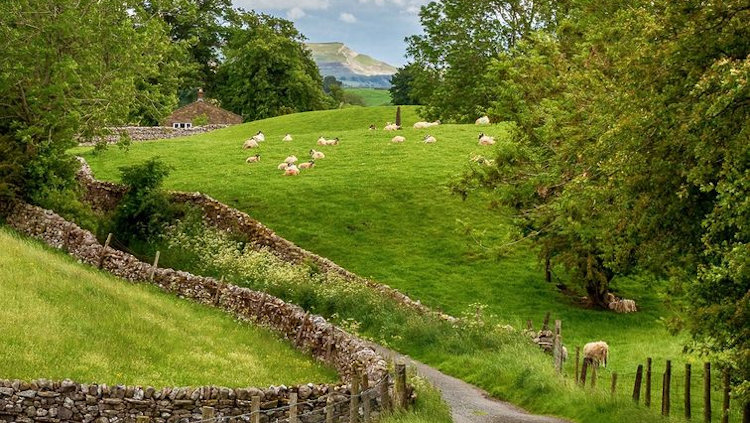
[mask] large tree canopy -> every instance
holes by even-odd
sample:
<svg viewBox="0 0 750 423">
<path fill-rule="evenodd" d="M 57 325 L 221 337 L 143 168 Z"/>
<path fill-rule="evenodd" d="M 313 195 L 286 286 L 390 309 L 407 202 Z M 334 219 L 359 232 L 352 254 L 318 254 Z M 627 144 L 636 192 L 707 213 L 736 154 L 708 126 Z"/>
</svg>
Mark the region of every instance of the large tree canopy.
<svg viewBox="0 0 750 423">
<path fill-rule="evenodd" d="M 304 43 L 304 37 L 296 30 L 291 22 L 267 15 L 250 12 L 240 12 L 233 17 L 227 31 L 227 39 L 223 51 L 224 59 L 217 70 L 216 94 L 223 107 L 242 115 L 247 120 L 261 119 L 282 114 L 328 108 L 330 104 L 328 98 L 323 91 L 323 82 L 318 69 Z"/>
</svg>

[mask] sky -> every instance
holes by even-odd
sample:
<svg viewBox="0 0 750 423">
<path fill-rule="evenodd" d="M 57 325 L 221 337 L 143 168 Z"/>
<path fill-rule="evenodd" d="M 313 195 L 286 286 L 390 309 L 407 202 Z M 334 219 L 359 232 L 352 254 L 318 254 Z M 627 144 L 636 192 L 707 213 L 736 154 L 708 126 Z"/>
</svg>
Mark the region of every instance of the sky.
<svg viewBox="0 0 750 423">
<path fill-rule="evenodd" d="M 307 37 L 309 42 L 342 42 L 359 53 L 366 54 L 395 66 L 400 66 L 406 63 L 404 38 L 411 35 L 421 33 L 418 14 L 420 7 L 430 0 L 233 0 L 234 6 L 248 10 L 253 10 L 285 18 L 294 22 L 297 29 Z"/>
</svg>

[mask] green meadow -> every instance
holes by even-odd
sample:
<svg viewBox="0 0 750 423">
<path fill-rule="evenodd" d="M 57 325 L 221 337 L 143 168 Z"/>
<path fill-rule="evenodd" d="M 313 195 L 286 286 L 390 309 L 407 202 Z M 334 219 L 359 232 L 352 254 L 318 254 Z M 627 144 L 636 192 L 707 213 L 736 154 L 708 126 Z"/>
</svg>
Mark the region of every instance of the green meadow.
<svg viewBox="0 0 750 423">
<path fill-rule="evenodd" d="M 364 101 L 366 106 L 370 107 L 373 106 L 385 106 L 391 104 L 391 96 L 389 91 L 385 89 L 363 88 L 346 88 L 343 90 L 360 96 Z"/>
</svg>

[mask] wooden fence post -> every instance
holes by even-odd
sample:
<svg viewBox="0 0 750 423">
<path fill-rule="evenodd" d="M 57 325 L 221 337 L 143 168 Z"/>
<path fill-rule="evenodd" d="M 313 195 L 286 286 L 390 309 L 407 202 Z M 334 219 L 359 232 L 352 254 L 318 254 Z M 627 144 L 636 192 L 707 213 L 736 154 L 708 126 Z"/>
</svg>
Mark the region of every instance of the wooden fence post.
<svg viewBox="0 0 750 423">
<path fill-rule="evenodd" d="M 743 409 L 743 413 L 742 422 L 745 423 L 750 423 L 750 400 L 749 400 L 745 402 Z"/>
<path fill-rule="evenodd" d="M 261 397 L 259 396 L 252 396 L 251 401 L 251 423 L 260 423 L 260 407 Z"/>
<path fill-rule="evenodd" d="M 633 391 L 632 397 L 634 402 L 639 403 L 640 399 L 642 379 L 643 373 L 643 364 L 638 364 Z"/>
<path fill-rule="evenodd" d="M 579 382 L 579 369 L 580 351 L 580 347 L 576 346 L 575 361 L 575 378 L 577 385 Z"/>
<path fill-rule="evenodd" d="M 153 282 L 156 271 L 157 270 L 160 256 L 160 251 L 157 251 L 155 255 L 154 263 L 153 264 L 150 275 L 150 281 Z"/>
<path fill-rule="evenodd" d="M 362 399 L 363 409 L 363 423 L 370 423 L 371 404 L 370 401 L 370 391 L 366 389 L 363 389 Z"/>
<path fill-rule="evenodd" d="M 587 375 L 587 370 L 589 366 L 590 360 L 584 357 L 582 366 L 581 373 L 580 383 L 582 387 L 585 387 Z"/>
<path fill-rule="evenodd" d="M 213 407 L 205 406 L 201 408 L 201 419 L 203 420 L 207 420 L 214 419 L 215 417 L 215 410 Z"/>
<path fill-rule="evenodd" d="M 103 266 L 103 265 L 106 255 L 106 250 L 108 249 L 112 239 L 112 233 L 109 233 L 107 237 L 104 245 L 102 249 L 101 249 L 98 267 L 100 270 Z"/>
<path fill-rule="evenodd" d="M 563 365 L 562 337 L 558 334 L 559 335 L 555 335 L 554 343 L 554 347 L 553 354 L 555 362 L 555 368 L 558 373 L 562 373 Z"/>
<path fill-rule="evenodd" d="M 724 367 L 722 372 L 723 380 L 723 392 L 722 415 L 722 423 L 729 423 L 730 394 L 730 373 L 728 367 Z"/>
<path fill-rule="evenodd" d="M 533 323 L 531 319 L 530 319 L 528 320 L 527 321 L 527 329 L 531 331 L 533 331 Z"/>
<path fill-rule="evenodd" d="M 644 405 L 649 408 L 651 404 L 651 398 L 652 376 L 652 358 L 648 357 L 647 359 L 646 380 L 645 392 Z"/>
<path fill-rule="evenodd" d="M 703 394 L 704 404 L 704 422 L 710 423 L 711 419 L 711 380 L 710 382 L 711 368 L 710 363 L 706 362 L 704 365 L 704 390 Z"/>
<path fill-rule="evenodd" d="M 380 387 L 381 408 L 383 412 L 389 412 L 391 408 L 389 392 L 389 379 L 387 374 L 381 382 Z"/>
<path fill-rule="evenodd" d="M 666 363 L 665 379 L 664 394 L 665 392 L 663 408 L 665 416 L 669 416 L 671 407 L 671 360 L 667 360 Z"/>
<path fill-rule="evenodd" d="M 542 330 L 549 330 L 549 326 L 550 312 L 547 312 L 544 319 L 543 324 Z"/>
<path fill-rule="evenodd" d="M 334 417 L 333 397 L 329 394 L 327 397 L 325 409 L 326 417 L 325 421 L 327 422 L 325 423 L 333 423 Z"/>
<path fill-rule="evenodd" d="M 297 403 L 298 401 L 298 392 L 289 392 L 289 423 L 297 423 L 298 407 Z"/>
<path fill-rule="evenodd" d="M 359 383 L 360 385 L 361 376 L 359 370 L 356 370 L 353 375 L 351 380 L 350 403 L 350 416 L 349 423 L 358 423 L 359 419 L 359 400 L 360 390 Z"/>
<path fill-rule="evenodd" d="M 611 395 L 614 396 L 616 392 L 617 376 L 618 378 L 617 372 L 613 372 L 611 378 Z"/>
<path fill-rule="evenodd" d="M 691 364 L 687 363 L 685 365 L 685 392 L 684 405 L 685 415 L 686 419 L 691 419 Z"/>
<path fill-rule="evenodd" d="M 395 406 L 399 409 L 405 409 L 407 404 L 406 387 L 406 367 L 404 363 L 399 363 L 395 365 L 396 375 L 396 379 L 394 388 L 396 397 Z"/>
</svg>

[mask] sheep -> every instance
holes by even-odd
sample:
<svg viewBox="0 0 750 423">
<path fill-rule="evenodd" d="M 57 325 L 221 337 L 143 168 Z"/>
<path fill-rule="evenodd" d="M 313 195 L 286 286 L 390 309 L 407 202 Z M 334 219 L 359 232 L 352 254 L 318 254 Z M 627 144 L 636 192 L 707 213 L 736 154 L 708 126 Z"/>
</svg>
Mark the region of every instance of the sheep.
<svg viewBox="0 0 750 423">
<path fill-rule="evenodd" d="M 325 158 L 325 154 L 322 152 L 311 149 L 310 151 L 310 155 L 312 159 L 321 159 Z"/>
<path fill-rule="evenodd" d="M 607 296 L 608 305 L 609 309 L 614 311 L 617 313 L 628 313 L 637 312 L 637 307 L 635 301 L 629 299 L 619 298 L 610 293 Z"/>
<path fill-rule="evenodd" d="M 479 142 L 477 143 L 480 145 L 494 145 L 495 141 L 494 137 L 489 136 L 484 134 L 485 133 L 480 133 L 478 137 Z"/>
<path fill-rule="evenodd" d="M 291 155 L 284 160 L 286 164 L 287 163 L 290 164 L 290 165 L 296 163 L 298 160 L 297 156 Z"/>
<path fill-rule="evenodd" d="M 294 176 L 299 175 L 300 171 L 298 167 L 293 164 L 290 164 L 285 170 L 285 176 Z"/>
<path fill-rule="evenodd" d="M 249 157 L 246 159 L 246 163 L 256 163 L 260 161 L 260 154 L 255 154 L 257 155 Z"/>
<path fill-rule="evenodd" d="M 257 134 L 253 136 L 253 138 L 260 142 L 266 141 L 265 140 L 265 135 L 261 132 L 263 131 L 258 131 L 258 133 Z"/>
<path fill-rule="evenodd" d="M 401 136 L 396 136 L 392 138 L 391 142 L 396 143 L 402 143 L 406 141 L 405 137 Z"/>
<path fill-rule="evenodd" d="M 385 131 L 395 131 L 401 129 L 401 127 L 395 124 L 393 124 L 389 122 L 387 122 L 385 127 L 384 128 Z"/>
<path fill-rule="evenodd" d="M 424 129 L 440 125 L 440 121 L 438 120 L 434 122 L 426 122 L 424 121 L 416 122 L 413 126 L 414 129 Z"/>
<path fill-rule="evenodd" d="M 372 131 L 377 130 L 377 127 L 373 124 L 372 123 L 369 127 L 369 130 Z"/>
<path fill-rule="evenodd" d="M 331 139 L 325 140 L 325 144 L 321 144 L 324 145 L 338 145 L 339 143 L 339 138 L 337 137 L 333 139 Z"/>
<path fill-rule="evenodd" d="M 302 163 L 298 166 L 300 170 L 301 169 L 309 169 L 315 166 L 315 164 L 314 160 L 310 160 L 310 161 L 303 163 Z"/>
<path fill-rule="evenodd" d="M 293 141 L 293 140 L 292 136 L 288 133 L 283 137 L 282 141 L 289 142 Z"/>
<path fill-rule="evenodd" d="M 609 347 L 607 343 L 603 341 L 596 342 L 591 342 L 584 345 L 583 352 L 584 356 L 584 360 L 588 359 L 593 365 L 597 366 L 602 365 L 606 368 L 608 362 L 609 354 Z"/>
<path fill-rule="evenodd" d="M 488 125 L 491 123 L 489 117 L 485 115 L 477 119 L 475 122 L 476 125 Z"/>
<path fill-rule="evenodd" d="M 325 137 L 321 136 L 320 136 L 317 141 L 317 145 L 321 145 L 322 146 L 327 145 L 326 143 L 327 141 Z"/>
<path fill-rule="evenodd" d="M 285 162 L 281 162 L 277 167 L 278 170 L 286 170 L 289 166 L 289 164 Z"/>
<path fill-rule="evenodd" d="M 436 138 L 428 134 L 428 135 L 425 136 L 423 140 L 424 143 L 434 143 L 437 141 Z"/>
<path fill-rule="evenodd" d="M 562 359 L 563 361 L 567 361 L 568 359 L 568 349 L 564 346 L 562 346 Z"/>
<path fill-rule="evenodd" d="M 243 145 L 243 149 L 248 149 L 257 148 L 259 147 L 259 143 L 258 142 L 255 138 L 251 138 L 246 141 L 245 142 Z"/>
</svg>

